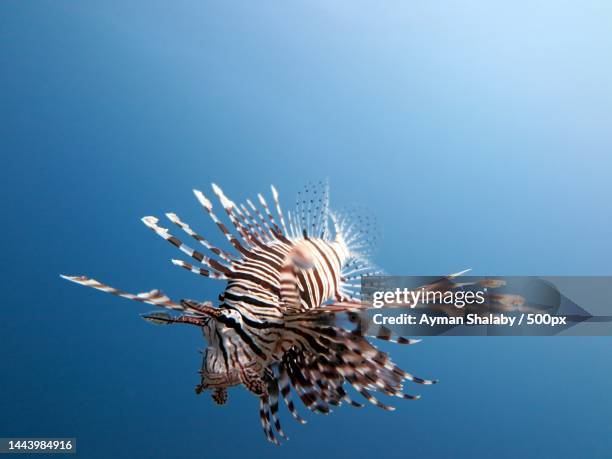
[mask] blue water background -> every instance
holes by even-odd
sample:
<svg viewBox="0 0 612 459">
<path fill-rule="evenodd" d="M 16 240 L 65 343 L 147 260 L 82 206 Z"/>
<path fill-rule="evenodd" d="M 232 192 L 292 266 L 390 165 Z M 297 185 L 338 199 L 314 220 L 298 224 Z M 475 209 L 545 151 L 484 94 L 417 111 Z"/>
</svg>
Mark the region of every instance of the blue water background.
<svg viewBox="0 0 612 459">
<path fill-rule="evenodd" d="M 169 264 L 178 253 L 141 225 L 140 216 L 174 211 L 218 244 L 224 242 L 190 193 L 217 181 L 235 201 L 251 197 L 274 182 L 287 209 L 305 181 L 328 177 L 334 206 L 357 204 L 373 209 L 383 233 L 375 261 L 391 274 L 443 274 L 471 267 L 477 275 L 611 275 L 612 229 L 612 4 L 608 1 L 397 1 L 227 2 L 3 1 L 0 5 L 0 150 L 2 154 L 2 294 L 0 328 L 0 436 L 77 436 L 79 457 L 289 458 L 334 457 L 612 457 L 611 338 L 428 338 L 416 346 L 392 349 L 395 361 L 418 376 L 440 378 L 439 386 L 408 388 L 424 395 L 420 402 L 398 401 L 397 412 L 343 407 L 327 417 L 306 414 L 309 424 L 300 427 L 284 412 L 284 423 L 291 440 L 279 449 L 266 442 L 259 426 L 256 399 L 242 389 L 231 390 L 228 406 L 215 407 L 208 396 L 194 395 L 203 341 L 196 328 L 150 326 L 137 315 L 152 309 L 62 281 L 58 273 L 87 274 L 133 292 L 160 288 L 175 298 L 215 299 L 223 284 L 195 276 Z"/>
</svg>

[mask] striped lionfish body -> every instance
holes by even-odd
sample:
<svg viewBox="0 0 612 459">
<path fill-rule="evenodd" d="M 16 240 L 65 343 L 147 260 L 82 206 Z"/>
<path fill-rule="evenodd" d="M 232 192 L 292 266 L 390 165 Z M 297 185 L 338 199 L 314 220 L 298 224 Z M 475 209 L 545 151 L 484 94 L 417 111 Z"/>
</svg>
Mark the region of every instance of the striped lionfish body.
<svg viewBox="0 0 612 459">
<path fill-rule="evenodd" d="M 201 328 L 208 345 L 205 351 L 197 393 L 210 390 L 214 401 L 220 405 L 227 401 L 227 387 L 243 385 L 260 399 L 260 420 L 268 439 L 278 445 L 278 436 L 285 438 L 278 416 L 280 394 L 292 416 L 304 424 L 290 396 L 293 391 L 312 412 L 329 413 L 331 406 L 339 406 L 344 402 L 357 407 L 364 406 L 351 399 L 348 388 L 352 388 L 369 402 L 386 410 L 394 409 L 376 399 L 372 392 L 408 399 L 419 397 L 403 393 L 403 384 L 406 379 L 423 385 L 435 382 L 415 377 L 397 367 L 384 352 L 378 350 L 361 332 L 357 315 L 366 308 L 359 299 L 357 288 L 360 276 L 376 272 L 365 256 L 368 235 L 349 219 L 329 211 L 327 186 L 309 187 L 298 197 L 296 213 L 284 217 L 276 190 L 272 187 L 275 216 L 262 195 L 258 195 L 261 208 L 250 202 L 238 205 L 227 198 L 219 187 L 213 184 L 213 190 L 233 227 L 231 231 L 214 212 L 212 202 L 200 191 L 194 190 L 197 199 L 233 248 L 233 253 L 215 247 L 173 213 L 166 214 L 170 222 L 205 249 L 206 253 L 193 249 L 175 236 L 154 217 L 143 217 L 144 224 L 187 255 L 191 261 L 171 260 L 174 264 L 201 276 L 224 280 L 227 284 L 218 304 L 184 299 L 176 303 L 158 290 L 134 295 L 83 276 L 62 276 L 68 280 L 132 300 L 157 306 L 166 310 L 144 314 L 144 319 L 157 324 L 189 324 Z M 377 338 L 390 340 L 391 332 L 383 328 Z M 399 337 L 395 343 L 410 344 L 417 341 Z M 350 326 L 340 325 L 340 317 L 348 318 Z"/>
</svg>

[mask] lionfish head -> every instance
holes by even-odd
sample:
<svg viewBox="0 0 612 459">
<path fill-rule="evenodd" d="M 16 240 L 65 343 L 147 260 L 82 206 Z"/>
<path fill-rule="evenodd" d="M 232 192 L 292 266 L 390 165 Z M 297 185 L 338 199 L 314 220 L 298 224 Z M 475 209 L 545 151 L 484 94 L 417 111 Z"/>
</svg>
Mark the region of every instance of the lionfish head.
<svg viewBox="0 0 612 459">
<path fill-rule="evenodd" d="M 205 327 L 203 327 L 204 335 L 209 345 L 205 350 L 202 365 L 200 372 L 200 381 L 195 390 L 198 395 L 207 390 L 211 390 L 211 395 L 214 402 L 220 405 L 224 404 L 227 400 L 227 388 L 241 384 L 241 380 L 240 373 L 232 368 L 229 362 L 227 353 L 222 346 L 210 334 L 210 326 L 214 327 L 217 325 L 212 321 Z"/>
<path fill-rule="evenodd" d="M 248 347 L 236 329 L 241 326 L 242 316 L 236 311 L 229 308 L 221 307 L 208 312 L 210 317 L 202 327 L 203 334 L 208 344 L 206 348 L 200 373 L 201 379 L 200 383 L 196 388 L 197 394 L 208 389 L 212 390 L 212 396 L 214 401 L 219 404 L 225 403 L 227 396 L 225 389 L 229 387 L 239 385 L 244 382 L 243 371 L 245 367 L 249 367 L 254 363 L 250 360 Z"/>
</svg>

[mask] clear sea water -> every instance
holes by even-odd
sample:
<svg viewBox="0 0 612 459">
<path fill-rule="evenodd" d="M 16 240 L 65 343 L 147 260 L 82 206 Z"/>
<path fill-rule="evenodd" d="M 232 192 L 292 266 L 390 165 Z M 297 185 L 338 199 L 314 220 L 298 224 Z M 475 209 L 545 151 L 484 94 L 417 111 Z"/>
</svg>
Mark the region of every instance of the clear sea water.
<svg viewBox="0 0 612 459">
<path fill-rule="evenodd" d="M 395 361 L 418 376 L 440 378 L 437 387 L 416 387 L 424 397 L 417 402 L 397 401 L 397 412 L 343 407 L 328 417 L 307 414 L 308 424 L 300 427 L 284 412 L 284 426 L 291 439 L 279 449 L 267 443 L 259 425 L 256 399 L 242 389 L 231 390 L 228 406 L 215 407 L 208 396 L 195 396 L 203 339 L 195 328 L 150 326 L 138 317 L 149 308 L 64 282 L 58 273 L 86 274 L 135 292 L 158 288 L 177 298 L 215 299 L 223 284 L 197 277 L 169 264 L 176 253 L 140 223 L 140 216 L 174 211 L 217 243 L 223 242 L 190 193 L 215 181 L 236 201 L 277 185 L 285 208 L 291 208 L 297 190 L 309 179 L 330 178 L 333 206 L 360 204 L 373 210 L 384 233 L 375 261 L 391 274 L 444 274 L 471 267 L 477 275 L 611 275 L 612 173 L 612 3 L 605 1 L 408 1 L 216 2 L 26 1 L 4 0 L 0 5 L 0 150 L 2 154 L 2 306 L 0 324 L 0 436 L 76 437 L 80 458 L 399 457 L 612 457 L 611 338 L 533 338 L 429 337 L 417 346 L 391 348 Z"/>
</svg>

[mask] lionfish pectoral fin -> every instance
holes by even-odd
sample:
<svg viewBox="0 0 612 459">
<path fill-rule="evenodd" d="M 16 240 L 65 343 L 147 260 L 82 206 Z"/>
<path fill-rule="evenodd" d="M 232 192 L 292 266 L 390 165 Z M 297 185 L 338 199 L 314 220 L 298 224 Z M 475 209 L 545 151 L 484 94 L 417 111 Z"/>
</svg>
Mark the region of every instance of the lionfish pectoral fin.
<svg viewBox="0 0 612 459">
<path fill-rule="evenodd" d="M 455 279 L 470 271 L 470 268 L 456 273 L 451 274 L 436 280 L 426 285 L 420 287 L 423 291 L 444 294 L 456 290 L 476 286 L 484 288 L 488 292 L 484 303 L 472 307 L 473 312 L 486 314 L 521 310 L 525 304 L 525 298 L 520 295 L 508 293 L 496 293 L 488 291 L 506 286 L 506 282 L 499 279 L 484 278 L 480 280 L 469 279 L 465 282 L 457 282 Z M 449 315 L 463 314 L 462 310 L 457 308 L 455 304 L 428 301 L 424 304 L 417 304 L 416 307 L 424 307 L 435 308 Z"/>
<path fill-rule="evenodd" d="M 269 441 L 277 446 L 281 445 L 279 441 L 276 437 L 272 428 L 271 420 L 270 405 L 268 394 L 262 394 L 260 397 L 260 406 L 259 411 L 261 423 L 263 429 L 266 436 Z"/>
<path fill-rule="evenodd" d="M 282 439 L 289 440 L 288 436 L 284 432 L 278 415 L 279 407 L 279 382 L 273 369 L 269 368 L 266 372 L 265 378 L 267 382 L 267 400 L 263 400 L 268 402 L 268 407 L 274 427 Z"/>
<path fill-rule="evenodd" d="M 420 287 L 422 290 L 429 291 L 446 291 L 454 289 L 469 286 L 474 284 L 471 282 L 457 283 L 454 279 L 463 275 L 472 270 L 469 268 L 459 272 L 448 275 Z M 406 305 L 402 303 L 395 305 L 399 307 L 403 307 Z"/>
<path fill-rule="evenodd" d="M 365 314 L 368 306 L 367 304 L 359 301 L 342 301 L 333 303 L 326 307 L 335 313 L 333 314 L 345 313 L 348 321 L 356 327 L 352 331 L 352 335 L 370 335 L 377 339 L 391 342 L 397 344 L 418 344 L 422 339 L 407 338 L 390 329 L 383 325 L 378 327 L 376 331 L 369 328 L 370 323 L 366 318 Z M 397 338 L 392 338 L 394 334 Z"/>
</svg>

